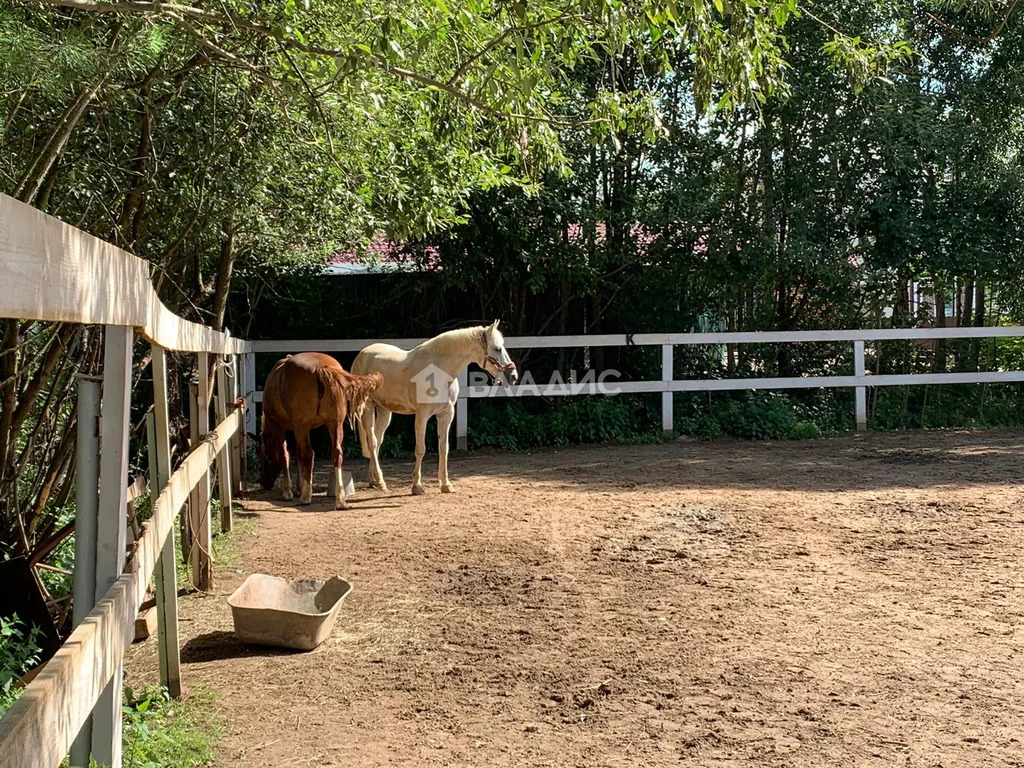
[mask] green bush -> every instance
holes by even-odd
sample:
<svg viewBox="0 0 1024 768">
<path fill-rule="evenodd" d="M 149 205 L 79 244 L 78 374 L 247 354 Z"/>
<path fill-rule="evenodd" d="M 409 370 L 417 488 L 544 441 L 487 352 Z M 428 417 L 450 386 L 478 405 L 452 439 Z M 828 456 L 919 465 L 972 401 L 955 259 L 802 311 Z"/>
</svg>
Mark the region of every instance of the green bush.
<svg viewBox="0 0 1024 768">
<path fill-rule="evenodd" d="M 651 398 L 620 396 L 613 397 L 582 396 L 578 397 L 543 399 L 539 398 L 492 401 L 471 404 L 469 442 L 472 447 L 494 447 L 510 450 L 527 450 L 544 446 L 562 446 L 574 444 L 609 442 L 631 443 L 660 441 L 660 418 L 657 405 L 650 402 Z"/>
<path fill-rule="evenodd" d="M 821 431 L 817 424 L 812 421 L 801 420 L 793 423 L 788 436 L 791 439 L 798 440 L 819 439 L 822 435 Z"/>
<path fill-rule="evenodd" d="M 38 640 L 42 630 L 35 626 L 26 629 L 25 624 L 14 615 L 9 618 L 0 617 L 0 718 L 11 707 L 21 693 L 21 689 L 15 687 L 16 682 L 39 662 L 41 650 Z"/>
<path fill-rule="evenodd" d="M 745 392 L 743 399 L 731 401 L 720 418 L 724 431 L 729 435 L 757 440 L 780 439 L 788 436 L 795 420 L 794 410 L 787 396 L 777 392 Z"/>
<path fill-rule="evenodd" d="M 999 428 L 1024 426 L 1024 398 L 1019 384 L 961 384 L 934 386 L 898 387 L 880 389 L 875 395 L 870 420 L 871 429 L 881 431 L 895 431 L 907 429 Z"/>
</svg>

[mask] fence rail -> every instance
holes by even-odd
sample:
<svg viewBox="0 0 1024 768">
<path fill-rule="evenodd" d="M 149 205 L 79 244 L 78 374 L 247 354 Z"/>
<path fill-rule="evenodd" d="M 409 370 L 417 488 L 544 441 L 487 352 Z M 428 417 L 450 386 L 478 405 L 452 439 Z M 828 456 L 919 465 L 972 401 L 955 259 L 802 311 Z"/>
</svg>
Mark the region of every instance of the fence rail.
<svg viewBox="0 0 1024 768">
<path fill-rule="evenodd" d="M 23 768 L 52 767 L 60 764 L 100 695 L 113 677 L 134 632 L 134 623 L 155 567 L 178 513 L 217 455 L 240 426 L 241 415 L 236 411 L 219 425 L 216 431 L 192 451 L 157 498 L 135 554 L 137 567 L 123 573 L 27 688 L 9 712 L 0 722 L 0 765 Z"/>
<path fill-rule="evenodd" d="M 495 397 L 594 395 L 608 393 L 611 386 L 621 394 L 662 393 L 662 429 L 669 433 L 674 427 L 673 394 L 679 392 L 714 391 L 742 391 L 826 388 L 853 388 L 855 392 L 855 419 L 858 430 L 867 429 L 866 388 L 934 384 L 1024 382 L 1024 371 L 1004 371 L 878 375 L 866 373 L 865 343 L 899 340 L 976 339 L 1024 337 L 1024 326 L 994 327 L 866 329 L 800 331 L 696 333 L 656 333 L 505 337 L 506 346 L 513 349 L 633 346 L 653 346 L 661 348 L 662 379 L 655 381 L 623 381 L 603 385 L 596 383 L 521 385 L 513 387 L 469 386 L 467 376 L 462 377 L 456 421 L 457 448 L 466 449 L 468 440 L 468 400 Z M 790 343 L 853 343 L 853 375 L 713 379 L 676 379 L 674 375 L 674 347 L 691 346 Z M 372 343 L 384 341 L 409 350 L 427 339 L 390 339 L 254 340 L 248 365 L 254 373 L 251 354 L 319 352 L 355 352 Z M 254 413 L 246 429 L 255 432 Z M 257 389 L 253 401 L 261 402 L 262 392 Z"/>
<path fill-rule="evenodd" d="M 0 721 L 0 768 L 57 768 L 71 749 L 73 764 L 88 765 L 90 753 L 98 764 L 121 768 L 121 681 L 124 650 L 134 634 L 135 619 L 151 579 L 156 576 L 160 678 L 175 697 L 181 692 L 173 525 L 182 508 L 189 502 L 194 525 L 209 527 L 210 469 L 217 465 L 222 504 L 227 504 L 221 527 L 230 528 L 231 467 L 244 453 L 243 413 L 227 407 L 239 398 L 252 403 L 251 379 L 246 383 L 242 356 L 252 352 L 251 343 L 177 317 L 160 302 L 152 286 L 149 263 L 5 195 L 0 195 L 0 318 L 103 325 L 104 331 L 103 378 L 83 377 L 79 380 L 77 447 L 75 629 Z M 150 486 L 158 495 L 135 550 L 132 568 L 125 572 L 129 421 L 133 346 L 136 332 L 151 342 L 154 414 L 150 420 Z M 171 474 L 166 351 L 197 353 L 203 386 L 190 418 L 199 427 L 190 452 L 177 471 Z M 217 414 L 220 421 L 211 433 L 208 428 L 212 396 L 206 375 L 209 355 L 217 356 Z M 193 548 L 193 579 L 208 589 L 209 546 Z"/>
</svg>

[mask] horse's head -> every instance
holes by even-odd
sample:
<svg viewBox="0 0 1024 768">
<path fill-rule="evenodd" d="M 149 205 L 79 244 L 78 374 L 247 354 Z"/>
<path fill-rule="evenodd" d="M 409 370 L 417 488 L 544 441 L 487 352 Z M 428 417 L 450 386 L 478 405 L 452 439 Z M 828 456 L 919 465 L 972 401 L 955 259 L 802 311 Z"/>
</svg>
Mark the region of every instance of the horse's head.
<svg viewBox="0 0 1024 768">
<path fill-rule="evenodd" d="M 283 442 L 275 439 L 267 440 L 267 431 L 264 419 L 264 426 L 257 444 L 257 451 L 260 469 L 260 484 L 266 490 L 271 490 L 281 473 L 283 465 Z"/>
<path fill-rule="evenodd" d="M 496 320 L 484 330 L 484 344 L 485 348 L 483 360 L 478 363 L 487 373 L 507 386 L 515 385 L 518 381 L 518 372 L 506 349 L 503 336 L 498 329 L 499 320 Z"/>
</svg>

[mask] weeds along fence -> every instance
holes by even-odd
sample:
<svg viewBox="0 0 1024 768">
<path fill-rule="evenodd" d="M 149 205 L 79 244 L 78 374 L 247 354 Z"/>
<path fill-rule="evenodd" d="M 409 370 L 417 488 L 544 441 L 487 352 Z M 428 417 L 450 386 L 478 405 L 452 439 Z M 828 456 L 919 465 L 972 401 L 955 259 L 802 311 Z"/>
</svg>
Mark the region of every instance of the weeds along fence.
<svg viewBox="0 0 1024 768">
<path fill-rule="evenodd" d="M 513 349 L 610 347 L 621 346 L 661 347 L 661 379 L 656 381 L 614 381 L 603 384 L 596 382 L 570 384 L 560 383 L 508 387 L 470 386 L 465 373 L 460 379 L 460 391 L 456 415 L 457 449 L 466 449 L 468 440 L 468 402 L 473 399 L 499 397 L 596 395 L 607 393 L 610 388 L 621 394 L 661 393 L 662 430 L 668 434 L 674 428 L 673 395 L 678 392 L 782 390 L 787 389 L 852 388 L 855 392 L 855 417 L 858 430 L 867 430 L 867 388 L 933 384 L 1006 383 L 1024 381 L 1024 371 L 1016 370 L 899 374 L 869 374 L 866 369 L 865 344 L 897 340 L 916 341 L 946 339 L 976 339 L 1024 337 L 1024 326 L 972 327 L 756 332 L 606 334 L 600 335 L 505 337 L 506 346 Z M 853 373 L 849 375 L 783 377 L 675 379 L 674 350 L 676 346 L 705 346 L 826 343 L 851 343 L 853 354 Z M 384 341 L 408 349 L 426 339 L 358 339 L 348 340 L 326 339 L 322 340 L 253 340 L 252 352 L 246 355 L 247 381 L 255 381 L 254 353 L 357 352 L 370 343 Z M 250 410 L 248 431 L 255 432 L 255 412 Z M 262 393 L 257 386 L 253 401 L 261 402 Z"/>
<path fill-rule="evenodd" d="M 134 635 L 134 623 L 152 577 L 156 578 L 160 678 L 175 697 L 181 692 L 173 526 L 180 511 L 187 506 L 192 537 L 190 549 L 193 582 L 203 590 L 211 587 L 210 469 L 216 467 L 222 506 L 221 528 L 231 528 L 231 470 L 237 480 L 244 450 L 243 407 L 252 397 L 241 373 L 240 357 L 252 351 L 251 343 L 178 318 L 160 302 L 151 284 L 149 263 L 2 194 L 0 199 L 0 318 L 103 325 L 104 343 L 102 377 L 80 379 L 76 485 L 75 628 L 64 644 L 35 677 L 0 722 L 0 768 L 56 768 L 72 750 L 72 765 L 88 765 L 89 753 L 100 765 L 121 766 L 121 688 L 124 651 Z M 137 332 L 151 344 L 154 405 L 149 432 L 152 515 L 144 526 L 126 571 L 129 421 L 133 348 Z M 200 373 L 216 363 L 215 390 L 208 375 L 199 375 L 193 387 L 191 451 L 176 471 L 171 472 L 166 352 L 196 353 Z M 210 430 L 210 411 L 215 399 L 217 424 Z"/>
</svg>

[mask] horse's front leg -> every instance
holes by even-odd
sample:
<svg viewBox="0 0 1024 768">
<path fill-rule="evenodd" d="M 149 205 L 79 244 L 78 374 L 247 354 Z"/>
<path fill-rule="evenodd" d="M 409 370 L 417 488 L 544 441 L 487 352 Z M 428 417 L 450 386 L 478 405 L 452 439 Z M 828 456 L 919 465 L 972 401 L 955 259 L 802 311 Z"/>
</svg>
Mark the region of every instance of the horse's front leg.
<svg viewBox="0 0 1024 768">
<path fill-rule="evenodd" d="M 441 493 L 454 493 L 454 488 L 448 477 L 448 446 L 450 426 L 454 418 L 455 408 L 453 406 L 437 416 L 438 446 L 439 461 L 438 470 L 438 477 Z"/>
<path fill-rule="evenodd" d="M 300 491 L 299 504 L 311 504 L 312 496 L 312 481 L 314 458 L 313 450 L 310 442 L 308 430 L 303 432 L 297 430 L 296 435 L 299 491 Z"/>
<path fill-rule="evenodd" d="M 286 441 L 282 441 L 283 468 L 282 491 L 282 498 L 287 501 L 294 499 L 290 472 L 290 456 Z"/>
<path fill-rule="evenodd" d="M 429 416 L 417 411 L 415 415 L 415 430 L 416 438 L 412 493 L 414 495 L 423 495 L 424 491 L 421 480 L 422 461 L 425 454 L 425 439 L 426 427 Z"/>
</svg>

